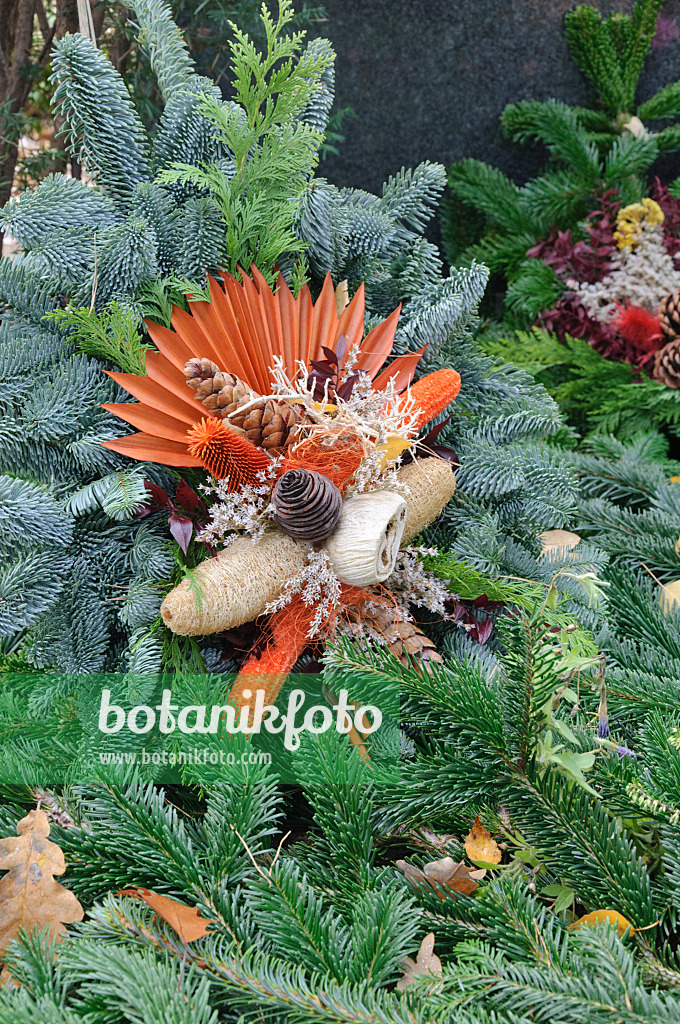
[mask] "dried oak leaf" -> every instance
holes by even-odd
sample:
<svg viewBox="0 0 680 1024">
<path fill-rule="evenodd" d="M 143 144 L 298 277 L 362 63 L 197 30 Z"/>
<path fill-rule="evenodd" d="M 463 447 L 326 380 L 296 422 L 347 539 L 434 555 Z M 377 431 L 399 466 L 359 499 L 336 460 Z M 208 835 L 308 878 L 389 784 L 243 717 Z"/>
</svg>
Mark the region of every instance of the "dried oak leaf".
<svg viewBox="0 0 680 1024">
<path fill-rule="evenodd" d="M 405 971 L 403 976 L 397 983 L 396 987 L 398 991 L 403 991 L 411 985 L 420 976 L 428 973 L 437 977 L 442 977 L 442 967 L 441 960 L 434 952 L 435 935 L 431 932 L 423 939 L 415 961 L 409 957 L 405 958 L 404 963 Z"/>
<path fill-rule="evenodd" d="M 478 883 L 486 874 L 486 869 L 475 869 L 467 865 L 463 861 L 457 863 L 450 857 L 447 857 L 427 863 L 422 871 L 418 868 L 401 859 L 396 862 L 396 866 L 403 871 L 408 880 L 416 885 L 425 884 L 434 889 L 441 899 L 446 899 L 451 892 L 457 892 L 468 896 L 478 887 Z M 448 893 L 441 891 L 447 889 Z"/>
<path fill-rule="evenodd" d="M 163 895 L 155 893 L 145 887 L 136 887 L 121 890 L 115 895 L 126 895 L 143 900 L 150 907 L 178 933 L 183 943 L 188 943 L 203 937 L 207 934 L 207 924 L 214 923 L 207 919 L 201 918 L 197 907 L 192 907 Z"/>
<path fill-rule="evenodd" d="M 480 862 L 488 864 L 498 864 L 501 860 L 502 854 L 499 847 L 491 835 L 483 825 L 477 815 L 470 832 L 466 837 L 464 845 L 468 858 L 474 862 Z"/>
<path fill-rule="evenodd" d="M 10 941 L 16 938 L 21 927 L 28 933 L 35 927 L 41 929 L 48 928 L 51 937 L 59 941 L 66 933 L 66 925 L 83 919 L 84 911 L 76 896 L 55 880 L 54 876 L 63 874 L 66 869 L 64 854 L 58 846 L 49 840 L 50 824 L 44 810 L 35 809 L 17 823 L 17 837 L 0 839 L 0 870 L 8 871 L 0 881 L 0 959 Z M 5 966 L 2 973 L 2 982 L 6 983 L 11 979 Z"/>
</svg>

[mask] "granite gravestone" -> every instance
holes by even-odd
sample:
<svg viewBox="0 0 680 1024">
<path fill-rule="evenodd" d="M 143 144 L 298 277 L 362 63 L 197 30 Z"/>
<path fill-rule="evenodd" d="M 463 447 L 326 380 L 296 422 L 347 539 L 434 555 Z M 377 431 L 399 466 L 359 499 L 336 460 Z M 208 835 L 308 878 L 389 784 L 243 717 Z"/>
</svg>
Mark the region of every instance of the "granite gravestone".
<svg viewBox="0 0 680 1024">
<path fill-rule="evenodd" d="M 343 124 L 344 142 L 322 162 L 319 172 L 333 182 L 379 192 L 389 174 L 427 159 L 448 164 L 463 157 L 474 157 L 498 166 L 520 183 L 540 170 L 542 153 L 506 142 L 500 133 L 499 118 L 505 104 L 519 100 L 557 98 L 569 103 L 586 103 L 589 87 L 571 60 L 562 31 L 564 13 L 576 5 L 570 0 L 429 0 L 425 3 L 397 0 L 326 0 L 327 21 L 313 25 L 313 33 L 329 37 L 336 50 L 336 107 L 352 107 L 357 115 Z M 643 99 L 671 80 L 680 79 L 680 0 L 668 0 L 641 82 L 640 95 Z M 594 0 L 602 14 L 632 10 L 633 0 Z M 676 176 L 680 161 L 674 156 L 665 158 L 665 177 Z"/>
</svg>

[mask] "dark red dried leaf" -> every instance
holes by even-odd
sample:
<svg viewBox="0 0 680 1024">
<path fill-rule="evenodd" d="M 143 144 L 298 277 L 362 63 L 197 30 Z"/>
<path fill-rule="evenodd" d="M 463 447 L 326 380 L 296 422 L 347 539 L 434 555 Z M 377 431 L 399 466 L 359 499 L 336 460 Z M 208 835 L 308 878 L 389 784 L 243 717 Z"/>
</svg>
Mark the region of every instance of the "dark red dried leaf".
<svg viewBox="0 0 680 1024">
<path fill-rule="evenodd" d="M 168 518 L 170 533 L 179 545 L 185 555 L 186 555 L 193 533 L 194 527 L 191 519 L 172 512 Z"/>
<path fill-rule="evenodd" d="M 144 480 L 144 485 L 150 497 L 150 502 L 152 506 L 161 507 L 169 507 L 171 504 L 169 496 L 164 489 L 148 480 Z"/>
<path fill-rule="evenodd" d="M 186 482 L 182 479 L 176 491 L 174 501 L 185 510 L 189 512 L 200 511 L 204 514 L 207 514 L 207 509 L 203 501 L 197 493 L 190 488 Z"/>
</svg>

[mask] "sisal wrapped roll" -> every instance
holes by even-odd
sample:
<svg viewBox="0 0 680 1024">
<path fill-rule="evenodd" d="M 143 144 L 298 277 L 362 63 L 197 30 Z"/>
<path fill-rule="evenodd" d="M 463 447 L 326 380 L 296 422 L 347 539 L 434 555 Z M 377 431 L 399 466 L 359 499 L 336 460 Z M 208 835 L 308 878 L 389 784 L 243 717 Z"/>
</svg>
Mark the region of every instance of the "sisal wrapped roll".
<svg viewBox="0 0 680 1024">
<path fill-rule="evenodd" d="M 444 459 L 433 458 L 419 459 L 402 467 L 397 474 L 399 481 L 409 487 L 410 493 L 405 496 L 407 505 L 407 514 L 401 543 L 404 547 L 409 541 L 438 518 L 455 491 L 456 480 L 452 465 Z"/>
<path fill-rule="evenodd" d="M 393 573 L 399 550 L 406 517 L 406 504 L 402 496 L 390 491 L 375 491 L 355 495 L 344 503 L 337 528 L 325 545 L 336 575 L 342 582 L 356 586 L 374 585 L 386 579 Z"/>
<path fill-rule="evenodd" d="M 161 614 L 164 622 L 174 632 L 181 635 L 208 635 L 239 626 L 254 619 L 263 613 L 268 603 L 278 597 L 285 582 L 303 569 L 306 563 L 306 549 L 278 530 L 266 534 L 255 544 L 248 538 L 239 538 L 218 555 L 203 562 L 192 572 L 192 581 L 184 580 L 167 595 L 161 606 Z"/>
</svg>

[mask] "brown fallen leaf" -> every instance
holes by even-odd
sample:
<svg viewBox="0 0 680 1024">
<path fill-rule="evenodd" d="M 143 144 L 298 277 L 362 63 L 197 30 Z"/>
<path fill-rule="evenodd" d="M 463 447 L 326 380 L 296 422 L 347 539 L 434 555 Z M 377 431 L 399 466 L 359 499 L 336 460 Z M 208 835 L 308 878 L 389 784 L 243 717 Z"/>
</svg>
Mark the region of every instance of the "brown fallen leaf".
<svg viewBox="0 0 680 1024">
<path fill-rule="evenodd" d="M 160 894 L 156 894 L 147 888 L 141 887 L 120 890 L 116 895 L 126 895 L 143 900 L 151 908 L 176 931 L 185 944 L 203 937 L 207 934 L 207 925 L 214 922 L 200 917 L 198 907 L 193 907 Z"/>
<path fill-rule="evenodd" d="M 10 941 L 16 938 L 20 928 L 29 933 L 33 927 L 49 929 L 50 937 L 60 941 L 66 933 L 66 925 L 83 919 L 84 911 L 75 895 L 55 880 L 54 876 L 63 874 L 66 869 L 64 854 L 58 846 L 49 840 L 50 824 L 44 811 L 36 809 L 19 821 L 16 827 L 17 837 L 0 839 L 0 870 L 8 871 L 0 881 L 0 959 Z M 0 981 L 6 984 L 12 979 L 5 965 Z"/>
<path fill-rule="evenodd" d="M 474 862 L 482 862 L 488 864 L 499 864 L 502 854 L 498 845 L 476 815 L 470 834 L 466 835 L 464 846 L 468 858 Z"/>
<path fill-rule="evenodd" d="M 397 983 L 396 987 L 397 991 L 403 991 L 415 982 L 419 976 L 429 973 L 437 977 L 442 977 L 442 967 L 441 960 L 434 952 L 435 935 L 431 932 L 423 939 L 415 961 L 408 956 L 404 961 L 404 975 Z"/>
<path fill-rule="evenodd" d="M 450 856 L 424 864 L 423 871 L 403 860 L 396 861 L 396 865 L 413 884 L 426 884 L 432 887 L 442 899 L 446 899 L 448 894 L 455 892 L 470 895 L 478 886 L 478 882 L 486 875 L 486 870 L 472 868 L 461 861 L 456 863 Z M 449 893 L 442 892 L 441 889 L 447 889 Z"/>
<path fill-rule="evenodd" d="M 616 927 L 620 936 L 624 934 L 628 928 L 632 935 L 636 930 L 625 917 L 616 911 L 603 909 L 598 909 L 583 916 L 568 926 L 568 930 L 578 929 L 584 926 L 595 926 L 599 924 L 607 922 Z"/>
</svg>

